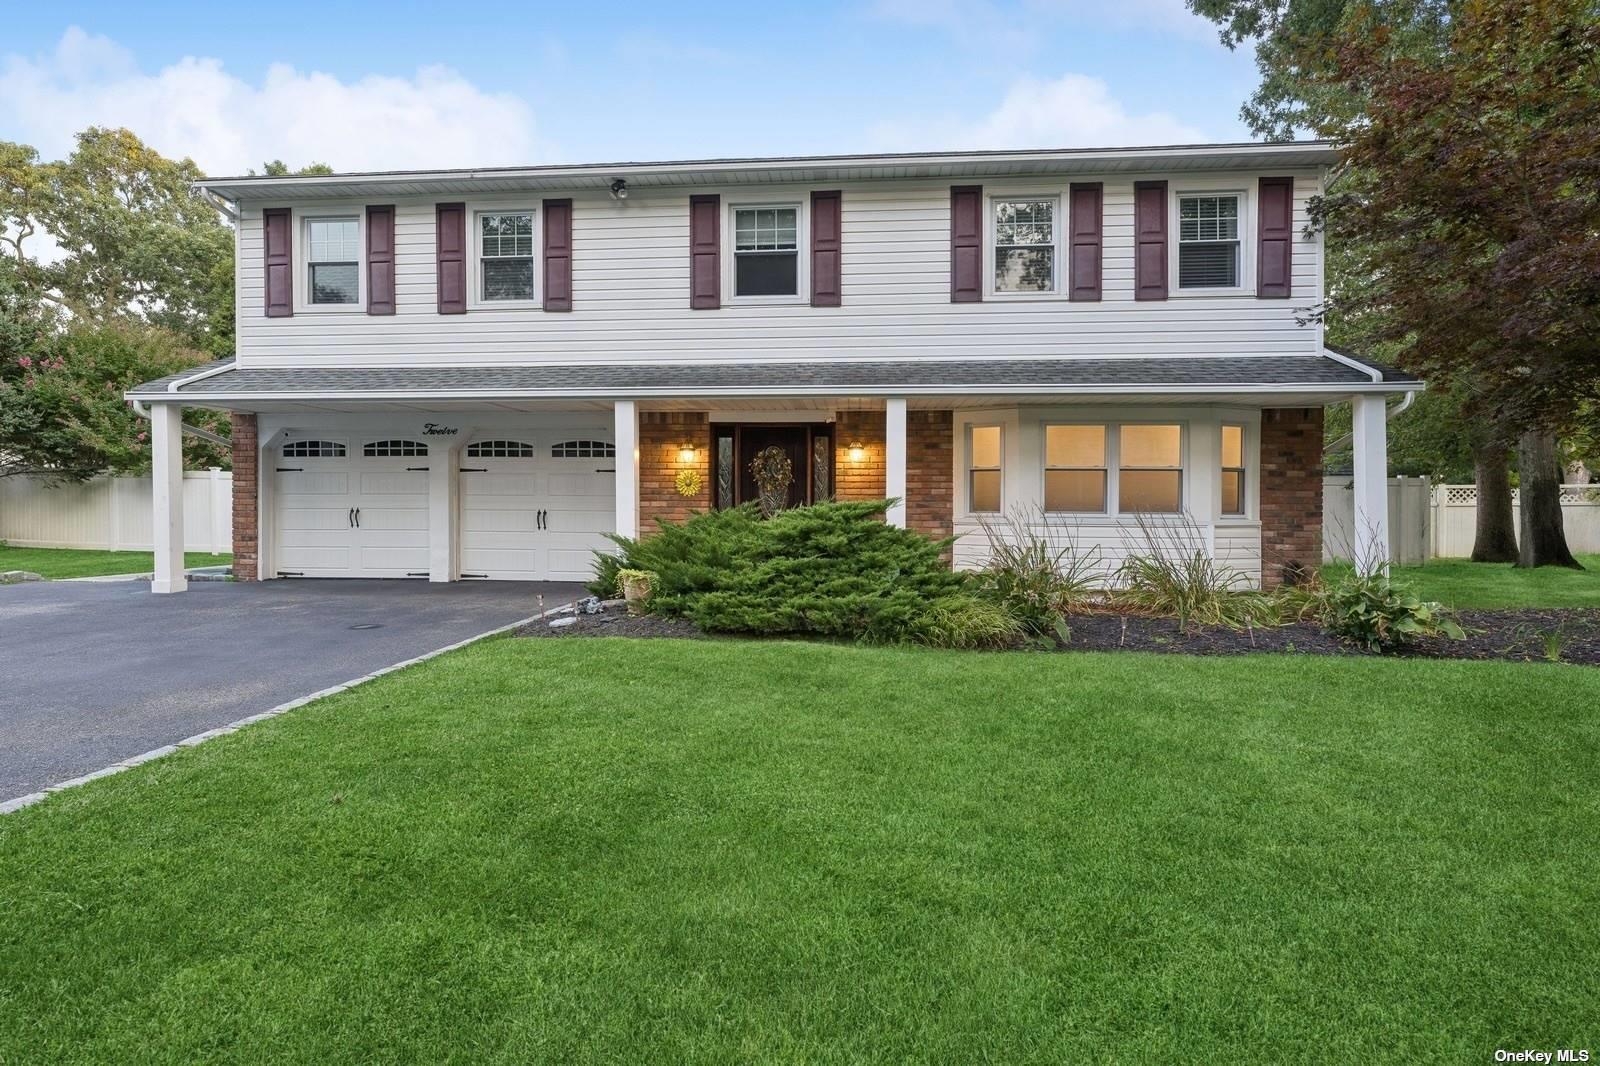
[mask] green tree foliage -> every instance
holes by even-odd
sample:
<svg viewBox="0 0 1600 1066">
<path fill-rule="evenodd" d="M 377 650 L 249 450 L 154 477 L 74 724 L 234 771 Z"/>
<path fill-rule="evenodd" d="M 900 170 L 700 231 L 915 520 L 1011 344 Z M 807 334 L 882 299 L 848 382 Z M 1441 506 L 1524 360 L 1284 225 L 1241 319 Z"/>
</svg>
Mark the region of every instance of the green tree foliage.
<svg viewBox="0 0 1600 1066">
<path fill-rule="evenodd" d="M 63 330 L 34 329 L 8 318 L 2 329 L 7 343 L 0 357 L 0 476 L 30 474 L 54 480 L 82 480 L 103 473 L 139 473 L 149 468 L 149 426 L 122 397 L 124 390 L 145 380 L 190 368 L 205 357 L 187 348 L 168 330 L 127 319 L 107 323 L 73 322 Z M 192 437 L 186 441 L 186 460 L 190 465 L 223 466 L 229 462 L 226 449 Z M 190 411 L 186 418 L 226 433 L 226 418 L 214 412 Z"/>
<path fill-rule="evenodd" d="M 313 162 L 302 167 L 297 170 L 291 170 L 282 160 L 276 159 L 264 163 L 260 175 L 270 177 L 325 175 L 330 175 L 335 172 L 330 165 L 320 162 Z M 257 171 L 251 169 L 248 173 L 252 176 L 257 175 Z"/>
</svg>

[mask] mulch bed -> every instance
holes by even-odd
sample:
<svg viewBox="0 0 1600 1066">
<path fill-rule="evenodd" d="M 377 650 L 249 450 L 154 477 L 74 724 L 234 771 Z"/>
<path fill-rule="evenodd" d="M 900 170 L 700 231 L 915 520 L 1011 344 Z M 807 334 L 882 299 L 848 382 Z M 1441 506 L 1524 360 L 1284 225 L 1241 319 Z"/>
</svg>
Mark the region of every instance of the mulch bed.
<svg viewBox="0 0 1600 1066">
<path fill-rule="evenodd" d="M 1300 623 L 1237 632 L 1223 628 L 1195 627 L 1181 631 L 1173 620 L 1108 613 L 1076 614 L 1069 619 L 1071 639 L 1060 651 L 1137 651 L 1203 655 L 1234 655 L 1266 652 L 1323 655 L 1368 655 L 1372 653 L 1328 635 L 1314 624 Z M 1466 631 L 1465 640 L 1426 639 L 1390 655 L 1419 658 L 1480 660 L 1547 661 L 1545 634 L 1559 632 L 1560 661 L 1600 667 L 1600 609 L 1463 610 L 1455 617 Z M 692 623 L 681 619 L 629 615 L 621 606 L 609 606 L 599 612 L 558 616 L 557 620 L 571 618 L 572 622 L 553 627 L 544 619 L 517 630 L 519 637 L 575 637 L 598 636 L 693 639 L 708 636 Z"/>
</svg>

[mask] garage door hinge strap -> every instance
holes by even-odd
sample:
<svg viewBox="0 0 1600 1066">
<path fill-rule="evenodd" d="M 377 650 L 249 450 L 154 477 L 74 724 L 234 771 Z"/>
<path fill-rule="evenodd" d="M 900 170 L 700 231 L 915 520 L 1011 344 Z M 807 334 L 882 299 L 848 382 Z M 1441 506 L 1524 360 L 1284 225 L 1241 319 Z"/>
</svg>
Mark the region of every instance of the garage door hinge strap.
<svg viewBox="0 0 1600 1066">
<path fill-rule="evenodd" d="M 487 472 L 487 468 L 461 468 L 459 472 Z"/>
<path fill-rule="evenodd" d="M 276 467 L 274 472 L 303 472 L 303 468 L 296 468 Z"/>
</svg>

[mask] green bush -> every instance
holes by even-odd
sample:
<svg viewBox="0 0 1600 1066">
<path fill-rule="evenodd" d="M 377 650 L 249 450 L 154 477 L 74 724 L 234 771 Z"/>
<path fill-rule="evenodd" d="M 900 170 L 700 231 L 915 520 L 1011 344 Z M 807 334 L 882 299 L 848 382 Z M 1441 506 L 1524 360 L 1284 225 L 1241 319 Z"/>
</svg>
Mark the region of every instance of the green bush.
<svg viewBox="0 0 1600 1066">
<path fill-rule="evenodd" d="M 585 587 L 593 595 L 602 599 L 612 599 L 622 596 L 619 581 L 619 572 L 623 567 L 625 554 L 633 542 L 627 538 L 612 537 L 622 548 L 624 554 L 602 551 L 595 551 L 594 575 Z"/>
<path fill-rule="evenodd" d="M 1009 647 L 1016 644 L 1025 636 L 1024 626 L 1004 603 L 965 593 L 957 593 L 934 601 L 926 606 L 916 624 L 912 636 L 917 642 L 935 647 L 968 649 Z"/>
<path fill-rule="evenodd" d="M 1327 631 L 1341 638 L 1377 651 L 1400 647 L 1420 637 L 1440 636 L 1461 639 L 1465 634 L 1441 604 L 1420 599 L 1410 587 L 1392 581 L 1386 572 L 1380 570 L 1369 575 L 1350 574 L 1322 592 L 1314 609 Z"/>
<path fill-rule="evenodd" d="M 1047 637 L 1058 630 L 1068 613 L 1097 595 L 1095 576 L 1101 561 L 1099 550 L 1079 551 L 1070 529 L 1055 523 L 1041 512 L 1018 511 L 997 522 L 981 522 L 988 543 L 989 561 L 972 579 L 977 593 L 1003 606 L 1029 634 Z"/>
<path fill-rule="evenodd" d="M 1279 620 L 1278 608 L 1267 595 L 1241 587 L 1239 574 L 1217 563 L 1206 550 L 1198 550 L 1185 555 L 1129 555 L 1118 570 L 1118 584 L 1111 601 L 1117 606 L 1132 612 L 1176 619 L 1182 629 L 1192 624 L 1237 629 L 1275 625 Z"/>
<path fill-rule="evenodd" d="M 923 639 L 928 605 L 964 591 L 965 578 L 952 572 L 941 556 L 949 541 L 935 541 L 881 521 L 888 501 L 822 504 L 783 511 L 764 521 L 748 506 L 694 515 L 683 523 L 661 522 L 657 534 L 637 542 L 618 540 L 628 568 L 654 571 L 658 577 L 650 608 L 656 613 L 688 618 L 707 631 L 764 634 L 813 634 L 888 643 Z"/>
</svg>

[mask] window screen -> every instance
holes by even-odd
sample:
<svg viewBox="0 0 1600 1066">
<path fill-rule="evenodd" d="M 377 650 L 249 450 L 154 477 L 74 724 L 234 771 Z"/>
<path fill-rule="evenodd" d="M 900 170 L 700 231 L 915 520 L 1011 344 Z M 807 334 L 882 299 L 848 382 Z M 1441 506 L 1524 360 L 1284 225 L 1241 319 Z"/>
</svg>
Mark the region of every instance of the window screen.
<svg viewBox="0 0 1600 1066">
<path fill-rule="evenodd" d="M 1054 289 L 1054 255 L 1055 245 L 1054 216 L 1055 202 L 1051 199 L 994 200 L 995 232 L 995 292 L 1048 292 Z"/>
<path fill-rule="evenodd" d="M 735 208 L 735 294 L 739 296 L 766 295 L 796 295 L 798 291 L 798 208 L 792 207 Z"/>
<path fill-rule="evenodd" d="M 1239 198 L 1235 195 L 1180 196 L 1179 213 L 1179 288 L 1230 288 L 1239 285 Z"/>
</svg>

